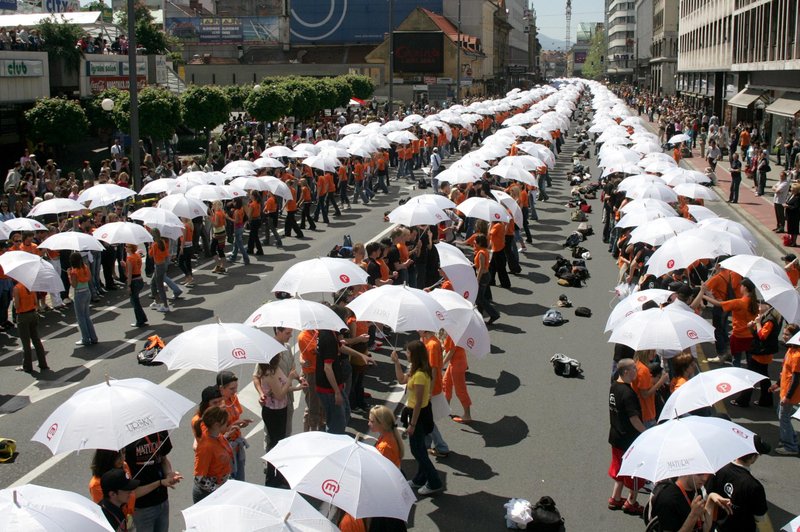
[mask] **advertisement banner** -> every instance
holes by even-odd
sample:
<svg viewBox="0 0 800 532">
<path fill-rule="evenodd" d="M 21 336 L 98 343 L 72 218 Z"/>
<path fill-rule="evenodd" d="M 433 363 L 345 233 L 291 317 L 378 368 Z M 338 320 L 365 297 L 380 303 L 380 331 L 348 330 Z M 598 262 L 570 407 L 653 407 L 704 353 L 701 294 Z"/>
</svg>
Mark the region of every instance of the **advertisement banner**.
<svg viewBox="0 0 800 532">
<path fill-rule="evenodd" d="M 93 76 L 89 78 L 90 89 L 93 94 L 96 94 L 110 88 L 128 91 L 130 86 L 128 76 Z M 146 80 L 146 76 L 137 76 L 137 88 L 142 89 L 147 85 Z"/>
<path fill-rule="evenodd" d="M 443 73 L 444 67 L 444 36 L 442 32 L 395 32 L 393 40 L 394 47 L 394 71 L 398 73 Z"/>
<path fill-rule="evenodd" d="M 12 60 L 0 60 L 0 77 L 40 77 L 44 75 L 43 61 L 39 60 L 25 60 L 16 59 Z"/>
<path fill-rule="evenodd" d="M 290 31 L 292 44 L 379 44 L 389 32 L 389 8 L 390 2 L 369 0 L 291 0 L 291 10 Z M 443 0 L 416 0 L 412 2 L 394 1 L 394 23 L 396 28 L 417 7 L 424 8 L 437 13 L 443 13 Z"/>
<path fill-rule="evenodd" d="M 0 10 L 3 10 L 16 11 L 17 7 L 17 1 L 15 0 L 0 0 Z"/>
<path fill-rule="evenodd" d="M 129 71 L 128 61 L 86 61 L 86 76 L 127 76 Z M 142 61 L 137 61 L 137 75 L 147 75 L 147 68 L 146 63 Z"/>
<path fill-rule="evenodd" d="M 574 52 L 574 63 L 577 64 L 582 64 L 586 62 L 587 52 L 583 51 L 578 51 Z"/>
<path fill-rule="evenodd" d="M 280 18 L 275 16 L 264 16 L 262 17 L 168 17 L 165 21 L 164 27 L 167 34 L 183 42 L 204 45 L 235 44 L 271 44 L 276 45 L 280 43 Z"/>
</svg>

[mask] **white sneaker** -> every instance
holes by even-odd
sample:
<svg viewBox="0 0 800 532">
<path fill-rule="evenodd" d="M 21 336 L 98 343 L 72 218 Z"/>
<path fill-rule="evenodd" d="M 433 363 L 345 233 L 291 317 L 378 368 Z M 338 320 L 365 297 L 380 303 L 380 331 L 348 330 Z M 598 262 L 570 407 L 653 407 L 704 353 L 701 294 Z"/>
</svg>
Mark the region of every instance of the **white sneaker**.
<svg viewBox="0 0 800 532">
<path fill-rule="evenodd" d="M 149 306 L 150 309 L 157 309 L 159 306 L 159 304 L 155 301 L 153 301 Z"/>
<path fill-rule="evenodd" d="M 160 305 L 162 306 L 158 306 L 155 310 L 158 312 L 166 313 L 170 311 L 169 307 L 164 305 Z"/>
<path fill-rule="evenodd" d="M 436 489 L 432 489 L 425 485 L 419 489 L 417 493 L 420 495 L 424 496 L 425 495 L 429 495 L 440 492 L 444 490 L 444 488 L 442 485 L 441 487 Z"/>
</svg>

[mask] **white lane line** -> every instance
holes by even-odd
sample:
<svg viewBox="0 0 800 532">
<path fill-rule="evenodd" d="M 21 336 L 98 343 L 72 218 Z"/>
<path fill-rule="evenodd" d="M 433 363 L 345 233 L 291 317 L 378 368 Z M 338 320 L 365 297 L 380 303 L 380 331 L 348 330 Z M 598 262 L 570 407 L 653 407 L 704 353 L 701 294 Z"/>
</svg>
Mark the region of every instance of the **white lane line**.
<svg viewBox="0 0 800 532">
<path fill-rule="evenodd" d="M 13 407 L 16 401 L 23 407 L 36 403 L 51 396 L 80 384 L 80 382 L 67 382 L 73 377 L 87 370 L 124 349 L 137 342 L 142 338 L 153 333 L 153 331 L 146 331 L 133 338 L 123 340 L 121 344 L 74 369 L 54 381 L 37 381 L 29 385 L 0 407 L 5 412 L 0 414 L 0 418 L 18 410 L 13 408 L 9 409 L 9 404 Z"/>
<path fill-rule="evenodd" d="M 48 459 L 13 483 L 8 487 L 13 488 L 30 483 L 62 461 L 74 453 L 64 453 L 59 455 L 53 456 Z"/>
</svg>

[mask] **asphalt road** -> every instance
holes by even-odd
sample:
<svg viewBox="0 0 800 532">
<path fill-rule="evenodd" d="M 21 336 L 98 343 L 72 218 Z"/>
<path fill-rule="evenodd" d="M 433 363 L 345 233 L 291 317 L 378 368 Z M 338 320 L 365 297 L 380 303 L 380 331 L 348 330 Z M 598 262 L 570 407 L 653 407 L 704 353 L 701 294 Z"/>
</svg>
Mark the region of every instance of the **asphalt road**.
<svg viewBox="0 0 800 532">
<path fill-rule="evenodd" d="M 558 255 L 568 256 L 561 244 L 577 224 L 569 221 L 568 196 L 570 188 L 564 177 L 570 163 L 562 156 L 554 173 L 549 202 L 536 204 L 540 220 L 533 224 L 534 243 L 522 257 L 523 275 L 513 277 L 511 290 L 494 289 L 494 296 L 502 316 L 492 331 L 493 353 L 484 360 L 471 359 L 468 380 L 475 422 L 468 426 L 447 422 L 439 426 L 453 453 L 435 462 L 448 488 L 438 496 L 421 499 L 412 511 L 410 526 L 417 530 L 505 530 L 503 505 L 512 496 L 533 500 L 548 494 L 556 500 L 570 530 L 642 530 L 642 520 L 605 509 L 612 484 L 606 473 L 609 459 L 607 399 L 612 351 L 602 330 L 612 304 L 615 270 L 600 236 L 600 201 L 595 199 L 590 220 L 597 233 L 584 243 L 595 258 L 588 264 L 592 277 L 584 288 L 563 288 L 556 284 L 550 267 Z M 131 331 L 132 311 L 120 295 L 108 298 L 95 311 L 94 320 L 101 343 L 90 349 L 73 347 L 78 337 L 71 312 L 64 320 L 49 316 L 43 329 L 50 366 L 56 371 L 49 380 L 36 382 L 30 376 L 11 371 L 21 358 L 14 340 L 0 335 L 2 376 L 0 403 L 0 436 L 16 438 L 20 454 L 14 463 L 0 464 L 0 486 L 30 482 L 86 494 L 91 451 L 52 457 L 43 445 L 28 441 L 47 416 L 79 387 L 102 382 L 106 374 L 116 378 L 143 377 L 166 385 L 194 401 L 203 387 L 212 383 L 213 374 L 200 371 L 171 372 L 162 367 L 138 366 L 134 357 L 145 337 L 155 332 L 165 338 L 218 318 L 224 321 L 241 321 L 269 298 L 272 285 L 292 262 L 324 255 L 348 233 L 355 242 L 368 240 L 388 227 L 381 218 L 402 195 L 418 193 L 405 183 L 393 181 L 392 194 L 366 207 L 356 207 L 307 240 L 285 239 L 283 249 L 270 248 L 249 267 L 234 266 L 226 277 L 213 276 L 208 265 L 197 269 L 197 286 L 166 316 L 149 311 L 150 329 Z M 767 456 L 758 461 L 753 471 L 766 485 L 772 520 L 778 528 L 799 512 L 798 459 Z M 181 530 L 184 523 L 179 511 L 191 504 L 192 442 L 188 423 L 191 412 L 173 435 L 172 464 L 188 478 L 171 493 L 171 530 Z M 399 399 L 387 351 L 380 353 L 366 383 L 375 401 Z M 555 328 L 542 326 L 541 317 L 564 292 L 575 305 L 592 308 L 593 318 L 579 318 L 569 308 L 563 312 L 570 322 Z M 554 353 L 564 353 L 581 361 L 584 371 L 583 379 L 565 379 L 554 375 L 549 360 Z M 251 430 L 246 479 L 262 482 L 262 430 Z M 774 413 L 750 409 L 748 419 L 733 417 L 774 441 L 778 432 Z M 352 430 L 366 431 L 366 421 L 354 416 Z M 407 474 L 416 470 L 409 452 L 403 467 Z M 250 367 L 241 370 L 241 384 L 249 381 Z M 296 412 L 293 426 L 300 431 L 300 415 Z M 563 151 L 570 154 L 574 144 L 570 138 Z M 460 406 L 454 398 L 453 411 L 460 415 Z"/>
</svg>

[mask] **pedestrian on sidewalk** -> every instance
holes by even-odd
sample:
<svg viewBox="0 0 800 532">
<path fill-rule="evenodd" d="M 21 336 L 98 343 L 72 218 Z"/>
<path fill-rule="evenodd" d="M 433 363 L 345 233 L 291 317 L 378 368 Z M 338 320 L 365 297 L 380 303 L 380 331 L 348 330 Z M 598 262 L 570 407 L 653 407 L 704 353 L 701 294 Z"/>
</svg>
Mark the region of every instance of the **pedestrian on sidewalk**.
<svg viewBox="0 0 800 532">
<path fill-rule="evenodd" d="M 772 170 L 769 164 L 767 150 L 761 149 L 758 155 L 756 171 L 757 169 L 757 196 L 764 196 L 767 179 L 767 173 Z"/>
<path fill-rule="evenodd" d="M 785 214 L 784 205 L 787 201 L 789 196 L 789 184 L 787 180 L 787 176 L 785 171 L 780 171 L 779 181 L 771 188 L 774 194 L 773 201 L 776 219 L 776 227 L 773 231 L 780 234 L 785 232 Z"/>
<path fill-rule="evenodd" d="M 791 236 L 787 245 L 791 247 L 796 247 L 796 241 L 798 233 L 800 233 L 800 183 L 793 183 L 790 187 L 790 194 L 784 206 L 786 221 L 786 231 Z"/>
<path fill-rule="evenodd" d="M 707 153 L 705 157 L 711 169 L 715 172 L 718 161 L 722 158 L 722 153 L 715 140 L 711 140 L 709 144 L 709 148 Z"/>
<path fill-rule="evenodd" d="M 776 161 L 779 166 L 781 165 L 781 158 L 782 152 L 784 148 L 784 141 L 783 137 L 782 132 L 779 131 L 776 136 L 775 142 L 774 143 L 773 150 L 776 155 L 777 160 Z"/>
<path fill-rule="evenodd" d="M 742 178 L 741 174 L 742 164 L 737 153 L 733 152 L 730 163 L 731 185 L 728 203 L 738 203 L 739 195 L 739 190 Z"/>
</svg>

